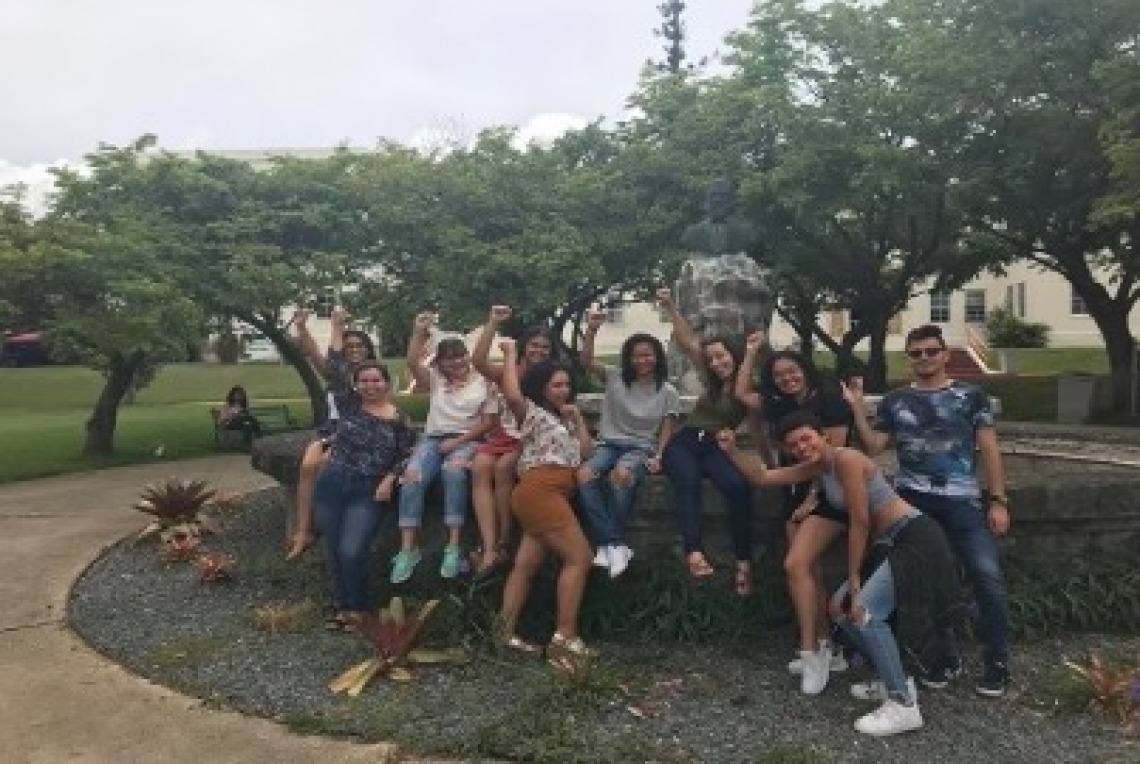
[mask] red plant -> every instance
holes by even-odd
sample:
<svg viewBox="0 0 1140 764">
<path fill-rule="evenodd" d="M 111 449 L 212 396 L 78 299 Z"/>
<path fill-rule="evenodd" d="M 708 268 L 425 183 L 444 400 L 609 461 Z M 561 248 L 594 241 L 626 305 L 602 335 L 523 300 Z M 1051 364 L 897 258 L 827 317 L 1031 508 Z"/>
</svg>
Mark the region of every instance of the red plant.
<svg viewBox="0 0 1140 764">
<path fill-rule="evenodd" d="M 163 538 L 159 547 L 159 555 L 168 562 L 184 562 L 194 558 L 198 551 L 201 542 L 199 537 L 187 534 L 178 534 L 167 538 Z"/>
<path fill-rule="evenodd" d="M 1065 661 L 1065 665 L 1087 683 L 1096 704 L 1105 712 L 1117 718 L 1124 727 L 1126 734 L 1137 734 L 1140 730 L 1140 668 L 1124 666 L 1117 667 L 1109 664 L 1095 653 L 1090 656 L 1087 666 L 1070 661 Z"/>
<path fill-rule="evenodd" d="M 234 563 L 231 557 L 221 552 L 205 552 L 200 554 L 195 558 L 194 563 L 200 581 L 204 583 L 218 583 L 231 578 Z"/>
</svg>

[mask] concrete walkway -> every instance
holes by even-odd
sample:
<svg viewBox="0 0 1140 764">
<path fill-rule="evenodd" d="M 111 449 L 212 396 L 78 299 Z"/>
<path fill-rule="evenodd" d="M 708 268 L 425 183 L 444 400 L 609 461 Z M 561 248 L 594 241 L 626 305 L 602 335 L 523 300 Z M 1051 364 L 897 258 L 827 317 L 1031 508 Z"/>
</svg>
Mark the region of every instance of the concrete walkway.
<svg viewBox="0 0 1140 764">
<path fill-rule="evenodd" d="M 244 491 L 269 485 L 273 482 L 250 468 L 246 455 L 207 457 L 176 463 L 132 466 L 0 486 L 0 731 L 0 760 L 9 764 L 75 762 L 165 762 L 190 764 L 244 762 L 381 762 L 394 760 L 388 747 L 298 736 L 269 721 L 204 708 L 200 702 L 158 686 L 136 676 L 92 651 L 69 630 L 64 622 L 67 594 L 72 582 L 107 545 L 144 526 L 145 517 L 130 507 L 143 484 L 171 476 L 209 480 L 212 486 L 227 491 Z"/>
</svg>

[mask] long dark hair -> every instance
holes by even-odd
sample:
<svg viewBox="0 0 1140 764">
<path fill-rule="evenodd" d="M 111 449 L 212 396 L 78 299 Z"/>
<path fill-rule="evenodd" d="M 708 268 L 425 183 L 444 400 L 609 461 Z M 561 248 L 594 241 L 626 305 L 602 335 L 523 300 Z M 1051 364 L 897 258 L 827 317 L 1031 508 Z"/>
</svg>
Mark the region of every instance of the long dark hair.
<svg viewBox="0 0 1140 764">
<path fill-rule="evenodd" d="M 711 345 L 722 344 L 734 360 L 734 371 L 727 380 L 720 379 L 711 369 L 706 358 L 704 364 L 704 373 L 706 390 L 709 398 L 719 400 L 725 393 L 726 383 L 731 389 L 744 357 L 744 349 L 743 344 L 734 338 L 722 335 L 717 335 L 701 341 L 702 352 Z"/>
<path fill-rule="evenodd" d="M 790 397 L 780 390 L 775 381 L 774 367 L 776 363 L 783 360 L 790 361 L 798 365 L 804 374 L 807 396 L 820 393 L 823 383 L 823 378 L 811 358 L 798 352 L 790 350 L 780 350 L 771 354 L 765 359 L 759 374 L 759 391 L 763 400 L 768 403 L 780 402 Z"/>
<path fill-rule="evenodd" d="M 532 325 L 522 330 L 517 342 L 517 357 L 521 362 L 525 357 L 526 347 L 529 342 L 536 338 L 545 338 L 550 344 L 551 350 L 550 359 L 555 359 L 558 352 L 558 346 L 554 339 L 553 335 L 548 327 L 541 325 Z"/>
<path fill-rule="evenodd" d="M 342 341 L 350 337 L 355 337 L 364 345 L 366 352 L 366 359 L 371 360 L 376 359 L 375 347 L 373 341 L 367 333 L 361 330 L 352 329 L 346 330 L 342 333 Z"/>
<path fill-rule="evenodd" d="M 227 405 L 235 405 L 249 409 L 249 401 L 247 391 L 241 386 L 234 386 L 227 392 L 225 400 Z"/>
<path fill-rule="evenodd" d="M 664 348 L 659 339 L 647 333 L 635 333 L 627 338 L 622 344 L 620 354 L 620 364 L 622 380 L 627 389 L 631 387 L 637 376 L 632 363 L 632 354 L 635 347 L 639 344 L 646 344 L 650 346 L 655 358 L 655 367 L 654 372 L 656 389 L 660 390 L 668 375 L 668 364 Z"/>
<path fill-rule="evenodd" d="M 528 367 L 520 382 L 521 393 L 527 398 L 556 417 L 561 417 L 561 412 L 546 398 L 545 389 L 552 377 L 559 372 L 565 372 L 570 380 L 570 396 L 567 402 L 572 402 L 576 394 L 573 377 L 570 367 L 566 364 L 554 361 L 548 361 Z"/>
</svg>

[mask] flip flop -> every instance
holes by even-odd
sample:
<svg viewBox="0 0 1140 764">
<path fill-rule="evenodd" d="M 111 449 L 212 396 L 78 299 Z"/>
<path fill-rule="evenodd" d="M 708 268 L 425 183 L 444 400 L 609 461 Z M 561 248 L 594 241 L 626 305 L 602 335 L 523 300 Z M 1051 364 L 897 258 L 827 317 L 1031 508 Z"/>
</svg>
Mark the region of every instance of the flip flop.
<svg viewBox="0 0 1140 764">
<path fill-rule="evenodd" d="M 690 577 L 694 579 L 706 578 L 714 575 L 714 570 L 703 553 L 695 552 L 689 555 L 686 560 Z"/>
<path fill-rule="evenodd" d="M 342 614 L 336 614 L 328 618 L 324 623 L 325 630 L 331 633 L 351 633 L 356 630 L 355 626 L 349 618 Z"/>
<path fill-rule="evenodd" d="M 751 596 L 753 592 L 753 587 L 752 570 L 737 568 L 734 575 L 734 586 L 735 592 L 739 597 L 744 598 Z"/>
</svg>

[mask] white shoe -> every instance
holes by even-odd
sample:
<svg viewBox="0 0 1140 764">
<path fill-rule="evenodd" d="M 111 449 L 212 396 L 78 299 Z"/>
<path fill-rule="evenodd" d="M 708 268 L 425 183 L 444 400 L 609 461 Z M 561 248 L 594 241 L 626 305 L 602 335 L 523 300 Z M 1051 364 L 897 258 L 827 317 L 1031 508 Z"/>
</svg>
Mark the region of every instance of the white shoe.
<svg viewBox="0 0 1140 764">
<path fill-rule="evenodd" d="M 904 705 L 888 698 L 877 710 L 858 719 L 854 724 L 855 730 L 862 733 L 879 737 L 889 736 L 921 728 L 923 723 L 917 702 L 909 706 Z"/>
<path fill-rule="evenodd" d="M 848 670 L 848 663 L 841 652 L 833 652 L 830 659 L 829 670 L 832 673 L 839 673 Z M 802 674 L 803 668 L 802 660 L 798 657 L 788 663 L 787 668 L 789 672 L 794 675 Z M 830 643 L 821 639 L 819 644 L 821 649 L 825 646 L 830 647 Z"/>
<path fill-rule="evenodd" d="M 884 684 L 880 679 L 868 682 L 852 684 L 850 688 L 851 695 L 856 699 L 868 701 L 882 702 L 888 699 L 887 691 Z M 908 677 L 907 682 L 908 691 L 912 700 L 917 700 L 917 694 L 916 685 L 913 677 Z"/>
<path fill-rule="evenodd" d="M 627 545 L 618 545 L 610 546 L 606 548 L 609 560 L 609 574 L 611 578 L 616 578 L 626 571 L 633 556 L 633 551 Z"/>
<path fill-rule="evenodd" d="M 605 568 L 609 568 L 611 564 L 610 559 L 610 550 L 612 547 L 601 545 L 599 545 L 592 563 L 593 566 Z"/>
<path fill-rule="evenodd" d="M 801 679 L 801 691 L 808 695 L 816 695 L 822 692 L 828 683 L 831 654 L 829 647 L 821 647 L 817 652 L 800 651 L 800 658 L 802 666 Z"/>
</svg>

